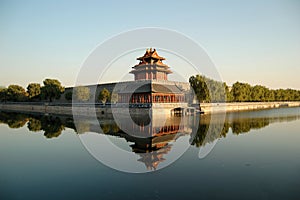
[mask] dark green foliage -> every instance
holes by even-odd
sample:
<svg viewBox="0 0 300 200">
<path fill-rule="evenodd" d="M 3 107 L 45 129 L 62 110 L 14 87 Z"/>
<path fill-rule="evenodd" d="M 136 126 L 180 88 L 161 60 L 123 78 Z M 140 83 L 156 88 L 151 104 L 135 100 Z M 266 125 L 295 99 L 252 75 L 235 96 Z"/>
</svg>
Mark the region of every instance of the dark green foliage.
<svg viewBox="0 0 300 200">
<path fill-rule="evenodd" d="M 233 97 L 233 101 L 237 102 L 241 102 L 250 101 L 251 97 L 251 86 L 249 85 L 250 84 L 237 82 L 233 84 L 231 92 Z"/>
<path fill-rule="evenodd" d="M 201 75 L 198 75 L 190 77 L 189 82 L 194 91 L 197 98 L 199 102 L 222 102 L 226 101 L 227 94 L 226 93 L 226 87 L 227 87 L 225 83 L 213 80 Z"/>
<path fill-rule="evenodd" d="M 265 101 L 275 101 L 275 91 L 273 90 L 271 90 L 267 88 L 267 90 L 265 92 Z"/>
<path fill-rule="evenodd" d="M 230 102 L 234 101 L 233 95 L 231 91 L 230 93 L 230 88 L 228 87 L 226 83 L 224 83 L 225 92 L 226 96 L 226 102 Z"/>
<path fill-rule="evenodd" d="M 268 89 L 266 87 L 258 85 L 257 85 L 251 88 L 251 101 L 256 101 L 258 102 L 265 101 Z"/>
<path fill-rule="evenodd" d="M 278 89 L 274 91 L 274 95 L 276 100 L 279 101 L 293 101 L 295 100 L 299 101 L 300 99 L 300 91 L 295 90 L 291 89 Z"/>
<path fill-rule="evenodd" d="M 41 93 L 41 85 L 37 83 L 30 83 L 27 87 L 27 92 L 30 99 L 37 98 L 39 98 Z"/>
<path fill-rule="evenodd" d="M 70 92 L 66 92 L 65 95 L 65 99 L 69 101 L 73 100 L 72 99 L 73 92 L 72 94 L 71 90 Z"/>
<path fill-rule="evenodd" d="M 224 83 L 213 80 L 200 75 L 191 76 L 189 80 L 191 87 L 192 87 L 199 102 L 222 102 L 225 100 L 228 102 L 259 102 L 282 101 L 300 101 L 300 91 L 291 89 L 281 89 L 273 90 L 268 88 L 264 86 L 259 85 L 251 86 L 250 84 L 246 83 L 237 82 L 233 84 L 231 88 L 230 88 Z"/>
<path fill-rule="evenodd" d="M 6 102 L 8 99 L 8 95 L 7 88 L 0 88 L 0 102 Z"/>
<path fill-rule="evenodd" d="M 23 101 L 27 100 L 27 94 L 25 90 L 22 86 L 16 85 L 9 85 L 9 87 L 7 89 L 7 99 L 11 101 Z"/>
<path fill-rule="evenodd" d="M 209 101 L 210 97 L 209 92 L 207 85 L 203 76 L 197 75 L 189 78 L 189 82 L 194 91 L 195 94 L 199 102 L 204 102 Z"/>
<path fill-rule="evenodd" d="M 54 79 L 46 79 L 43 81 L 44 85 L 41 89 L 41 94 L 43 98 L 49 100 L 49 102 L 52 102 L 53 98 L 58 99 L 59 99 L 61 95 L 64 91 L 64 88 L 58 80 Z"/>
<path fill-rule="evenodd" d="M 260 102 L 279 101 L 300 101 L 300 91 L 291 89 L 281 89 L 273 90 L 261 85 L 256 85 L 252 87 L 249 84 L 236 82 L 233 86 L 231 92 L 233 96 L 234 101 L 241 102 L 249 101 L 256 102 Z"/>
</svg>

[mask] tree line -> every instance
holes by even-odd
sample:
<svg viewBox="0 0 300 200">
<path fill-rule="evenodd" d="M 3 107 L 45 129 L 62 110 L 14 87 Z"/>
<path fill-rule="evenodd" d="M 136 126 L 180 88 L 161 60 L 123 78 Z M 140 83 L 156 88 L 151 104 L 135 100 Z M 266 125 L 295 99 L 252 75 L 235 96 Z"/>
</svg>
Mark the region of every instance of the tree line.
<svg viewBox="0 0 300 200">
<path fill-rule="evenodd" d="M 199 102 L 257 102 L 280 101 L 300 101 L 300 91 L 292 89 L 270 89 L 264 86 L 258 85 L 251 86 L 250 84 L 246 83 L 236 82 L 230 87 L 224 82 L 214 80 L 201 75 L 198 75 L 189 77 L 189 82 L 194 91 Z M 29 83 L 26 89 L 19 85 L 10 85 L 6 88 L 0 88 L 0 102 L 22 102 L 47 101 L 51 102 L 55 99 L 59 99 L 65 91 L 65 87 L 56 79 L 45 79 L 42 85 L 38 83 Z M 92 98 L 90 88 L 85 86 L 77 86 L 71 91 L 65 93 L 65 99 L 69 101 L 73 99 L 79 102 L 87 102 Z M 109 101 L 116 101 L 117 97 L 111 95 L 110 91 L 103 87 L 96 99 L 104 104 Z"/>
<path fill-rule="evenodd" d="M 66 92 L 65 95 L 65 99 L 69 101 L 70 101 L 74 98 L 77 102 L 85 102 L 89 101 L 92 97 L 90 90 L 91 89 L 85 86 L 76 86 L 78 87 L 74 87 L 73 91 Z M 111 94 L 109 90 L 105 88 L 103 88 L 98 95 L 96 100 L 101 102 L 104 104 L 107 102 L 111 101 Z"/>
<path fill-rule="evenodd" d="M 199 102 L 260 102 L 283 101 L 300 101 L 300 91 L 293 89 L 270 89 L 264 86 L 260 85 L 256 85 L 252 86 L 247 83 L 236 82 L 230 87 L 224 82 L 214 80 L 201 75 L 197 75 L 195 76 L 191 76 L 189 79 L 190 84 L 193 89 L 196 96 Z"/>
<path fill-rule="evenodd" d="M 35 101 L 39 101 L 43 100 L 51 102 L 55 99 L 59 99 L 61 95 L 64 91 L 65 89 L 58 80 L 54 79 L 45 79 L 42 85 L 38 83 L 29 83 L 26 89 L 19 85 L 15 85 L 15 84 L 10 85 L 6 88 L 0 88 L 0 101 L 5 102 L 9 101 L 16 102 Z"/>
<path fill-rule="evenodd" d="M 65 87 L 61 83 L 61 82 L 55 79 L 45 79 L 42 85 L 38 83 L 29 83 L 26 89 L 19 85 L 14 84 L 10 85 L 6 88 L 4 87 L 0 88 L 0 102 L 33 102 L 46 101 L 51 102 L 55 99 L 60 99 L 62 94 L 65 92 Z M 92 96 L 89 87 L 82 86 L 74 87 L 73 91 L 66 92 L 64 95 L 65 99 L 69 101 L 73 99 L 79 102 L 86 102 L 90 100 Z M 96 99 L 104 103 L 111 100 L 111 93 L 105 88 L 103 88 Z M 74 96 L 73 94 L 74 91 Z"/>
</svg>

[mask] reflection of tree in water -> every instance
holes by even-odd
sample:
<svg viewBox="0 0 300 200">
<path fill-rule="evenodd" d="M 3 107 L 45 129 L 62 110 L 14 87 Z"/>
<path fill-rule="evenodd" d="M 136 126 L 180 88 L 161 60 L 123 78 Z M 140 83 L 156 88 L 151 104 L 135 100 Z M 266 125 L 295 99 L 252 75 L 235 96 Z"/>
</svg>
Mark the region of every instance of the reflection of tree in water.
<svg viewBox="0 0 300 200">
<path fill-rule="evenodd" d="M 29 114 L 18 113 L 8 112 L 0 112 L 0 122 L 7 124 L 10 128 L 18 128 L 23 127 L 28 121 L 27 127 L 29 131 L 35 132 L 43 130 L 44 132 L 45 137 L 50 138 L 54 137 L 58 137 L 64 129 L 64 126 L 59 117 L 51 116 L 44 116 Z"/>
<path fill-rule="evenodd" d="M 47 139 L 48 138 L 58 137 L 62 132 L 65 128 L 61 121 L 59 117 L 51 116 L 44 116 L 41 118 L 41 122 L 42 128 L 45 132 L 44 131 L 44 135 Z"/>
<path fill-rule="evenodd" d="M 221 124 L 211 123 L 210 124 L 211 120 L 210 116 L 206 116 L 203 118 L 201 118 L 198 129 L 196 133 L 196 135 L 191 135 L 190 141 L 191 145 L 196 145 L 194 146 L 199 147 L 212 142 L 215 140 L 226 136 L 229 131 L 229 128 L 231 128 L 233 133 L 237 135 L 242 133 L 246 133 L 250 131 L 252 129 L 259 129 L 269 125 L 271 121 L 282 121 L 282 119 L 280 118 L 272 119 L 274 118 L 238 118 L 231 120 L 226 119 L 223 126 L 219 125 Z M 296 118 L 285 118 L 285 121 L 290 120 Z"/>
<path fill-rule="evenodd" d="M 193 132 L 191 135 L 190 140 L 190 144 L 195 146 L 198 147 L 204 146 L 205 144 L 210 143 L 217 139 L 222 137 L 226 137 L 226 135 L 229 130 L 229 126 L 228 122 L 226 122 L 222 125 L 223 124 L 214 123 L 210 123 L 211 121 L 211 116 L 204 116 L 206 117 L 202 118 L 201 119 L 199 122 L 198 130 Z"/>
<path fill-rule="evenodd" d="M 243 118 L 245 119 L 234 120 L 231 124 L 231 128 L 233 133 L 239 135 L 237 134 L 246 133 L 248 132 L 252 129 L 259 129 L 269 125 L 269 118 Z"/>
<path fill-rule="evenodd" d="M 30 131 L 37 132 L 42 130 L 42 125 L 41 120 L 31 117 L 29 120 L 28 124 L 27 125 L 27 126 L 29 130 Z"/>
<path fill-rule="evenodd" d="M 100 125 L 101 128 L 104 134 L 107 134 L 114 135 L 120 132 L 121 130 L 117 124 L 113 121 L 103 121 L 105 122 L 101 122 Z"/>
<path fill-rule="evenodd" d="M 63 120 L 62 121 L 62 122 L 64 126 L 72 129 L 76 131 L 76 127 L 75 126 L 73 117 L 69 117 L 71 116 L 67 117 Z"/>
<path fill-rule="evenodd" d="M 4 123 L 8 125 L 11 128 L 20 128 L 24 126 L 28 120 L 28 115 L 19 113 L 18 114 L 14 113 L 4 112 L 0 112 L 0 123 Z"/>
<path fill-rule="evenodd" d="M 78 121 L 76 124 L 76 125 L 75 129 L 78 134 L 82 134 L 90 131 L 90 123 L 87 121 Z"/>
<path fill-rule="evenodd" d="M 114 133 L 119 133 L 121 130 L 117 124 L 115 123 L 114 122 L 111 126 L 111 131 Z"/>
<path fill-rule="evenodd" d="M 100 126 L 104 134 L 106 134 L 110 133 L 111 128 L 110 124 L 106 123 L 101 123 Z"/>
</svg>

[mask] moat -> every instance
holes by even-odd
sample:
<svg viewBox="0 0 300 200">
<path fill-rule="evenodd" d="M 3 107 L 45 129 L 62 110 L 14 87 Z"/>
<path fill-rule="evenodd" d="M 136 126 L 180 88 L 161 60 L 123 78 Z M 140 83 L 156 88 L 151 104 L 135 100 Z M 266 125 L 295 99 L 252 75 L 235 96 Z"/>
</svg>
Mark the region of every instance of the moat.
<svg viewBox="0 0 300 200">
<path fill-rule="evenodd" d="M 97 127 L 88 117 L 75 127 L 73 116 L 35 114 L 0 111 L 0 136 L 1 168 L 0 172 L 1 198 L 10 197 L 29 199 L 40 198 L 49 199 L 55 195 L 64 198 L 99 198 L 104 199 L 113 198 L 123 192 L 123 199 L 130 199 L 134 196 L 146 199 L 153 199 L 153 192 L 164 198 L 193 198 L 197 192 L 206 198 L 217 198 L 232 195 L 233 186 L 237 198 L 251 199 L 264 197 L 274 199 L 297 199 L 298 195 L 300 161 L 299 150 L 300 107 L 295 108 L 283 108 L 246 112 L 228 113 L 225 117 L 225 121 L 221 125 L 212 115 L 192 116 L 170 116 L 162 125 L 159 119 L 150 122 L 148 118 L 133 118 L 134 126 L 130 124 L 118 124 L 111 118 L 98 117 L 98 121 L 102 131 L 98 131 Z M 131 175 L 113 170 L 94 159 L 86 150 L 79 138 L 92 133 L 108 137 L 111 142 L 120 148 L 136 157 L 136 165 L 154 173 Z M 157 170 L 168 161 L 170 154 L 184 144 L 190 144 L 190 148 L 176 161 L 164 169 Z M 211 144 L 216 144 L 210 153 L 203 159 L 198 159 L 199 150 Z M 136 134 L 150 133 L 155 137 L 139 138 L 127 134 L 123 130 L 130 130 Z M 187 185 L 188 190 L 182 190 L 181 184 Z M 151 156 L 145 157 L 144 152 L 149 152 Z M 129 190 L 133 186 L 135 190 Z M 147 129 L 143 128 L 150 124 Z"/>
</svg>

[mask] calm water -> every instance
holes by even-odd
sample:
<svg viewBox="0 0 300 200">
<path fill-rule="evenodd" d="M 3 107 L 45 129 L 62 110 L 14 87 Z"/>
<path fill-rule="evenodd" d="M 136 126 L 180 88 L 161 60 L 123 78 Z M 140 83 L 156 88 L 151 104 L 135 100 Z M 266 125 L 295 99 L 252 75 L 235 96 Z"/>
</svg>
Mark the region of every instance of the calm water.
<svg viewBox="0 0 300 200">
<path fill-rule="evenodd" d="M 75 128 L 72 118 L 67 116 L 38 115 L 4 112 L 0 112 L 0 199 L 94 199 L 185 199 L 300 199 L 300 108 L 282 108 L 271 110 L 235 113 L 227 114 L 225 123 L 221 125 L 221 129 L 214 129 L 218 122 L 210 116 L 201 116 L 200 122 L 189 118 L 182 123 L 178 123 L 178 118 L 174 117 L 167 122 L 165 127 L 158 129 L 154 122 L 151 131 L 158 135 L 159 143 L 153 140 L 138 140 L 127 136 L 121 131 L 129 124 L 119 127 L 112 119 L 99 119 L 103 133 L 96 133 L 101 136 L 106 135 L 118 146 L 136 156 L 138 165 L 152 172 L 141 174 L 130 174 L 117 171 L 105 166 L 88 153 L 79 138 L 89 134 L 85 132 L 97 132 L 94 124 L 90 123 L 88 119 L 79 127 Z M 191 146 L 177 161 L 163 169 L 157 170 L 166 163 L 169 154 L 181 143 L 191 142 Z M 199 159 L 198 155 L 200 149 L 218 141 L 206 158 Z M 142 152 L 152 152 L 152 158 L 143 158 Z M 180 135 L 172 134 L 179 131 Z M 214 128 L 209 130 L 209 124 Z"/>
</svg>

